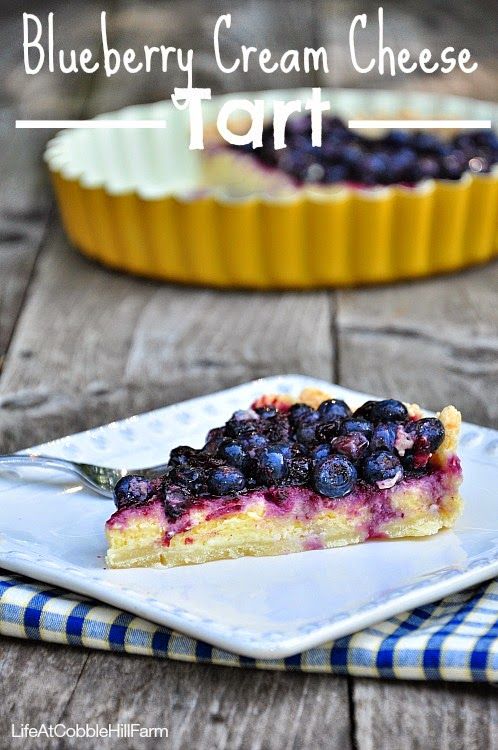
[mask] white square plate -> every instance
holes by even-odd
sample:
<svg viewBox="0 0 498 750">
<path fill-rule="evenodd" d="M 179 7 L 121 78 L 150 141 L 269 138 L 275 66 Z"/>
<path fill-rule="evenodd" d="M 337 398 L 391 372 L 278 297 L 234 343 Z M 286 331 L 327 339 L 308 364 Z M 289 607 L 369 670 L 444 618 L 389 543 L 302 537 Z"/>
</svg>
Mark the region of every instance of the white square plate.
<svg viewBox="0 0 498 750">
<path fill-rule="evenodd" d="M 419 606 L 497 575 L 498 571 L 498 432 L 464 423 L 460 455 L 463 462 L 465 511 L 454 529 L 420 540 L 378 541 L 343 548 L 305 552 L 285 556 L 218 561 L 196 566 L 161 569 L 108 570 L 104 566 L 105 549 L 104 522 L 114 509 L 110 501 L 94 496 L 49 470 L 29 474 L 4 471 L 0 476 L 1 529 L 0 534 L 0 566 L 87 595 L 234 652 L 258 658 L 281 658 L 359 630 L 412 607 Z M 284 392 L 296 395 L 306 386 L 320 387 L 356 406 L 371 397 L 304 376 L 288 375 L 268 378 L 118 422 L 37 447 L 43 453 L 96 464 L 145 466 L 161 463 L 175 444 L 201 445 L 209 428 L 223 423 L 235 409 L 245 407 L 264 392 Z"/>
</svg>

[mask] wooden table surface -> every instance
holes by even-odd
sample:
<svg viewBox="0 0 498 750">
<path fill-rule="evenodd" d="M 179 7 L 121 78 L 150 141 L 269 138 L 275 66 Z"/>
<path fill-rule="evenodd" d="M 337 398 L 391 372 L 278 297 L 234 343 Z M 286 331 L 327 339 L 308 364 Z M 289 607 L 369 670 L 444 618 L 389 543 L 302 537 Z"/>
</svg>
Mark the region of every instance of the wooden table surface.
<svg viewBox="0 0 498 750">
<path fill-rule="evenodd" d="M 269 374 L 301 372 L 378 394 L 391 394 L 435 409 L 449 401 L 460 405 L 467 420 L 498 427 L 498 357 L 497 264 L 489 265 L 449 277 L 383 288 L 307 293 L 240 293 L 176 287 L 112 273 L 82 258 L 69 244 L 61 229 L 40 157 L 47 131 L 13 131 L 14 118 L 83 117 L 127 104 L 163 98 L 184 78 L 180 73 L 88 77 L 43 72 L 30 78 L 23 73 L 20 14 L 26 3 L 3 2 L 0 29 L 1 98 L 0 197 L 0 452 L 11 451 L 115 419 Z M 0 748 L 21 747 L 10 739 L 10 722 L 62 721 L 68 724 L 138 721 L 150 726 L 169 726 L 170 740 L 144 743 L 143 747 L 200 748 L 324 748 L 485 749 L 498 747 L 497 705 L 491 687 L 388 681 L 266 672 L 194 665 L 5 639 L 0 640 Z M 492 2 L 383 2 L 392 45 L 440 48 L 448 44 L 470 46 L 480 65 L 475 74 L 381 80 L 378 75 L 358 76 L 348 63 L 347 30 L 355 12 L 376 12 L 375 3 L 288 0 L 232 2 L 114 0 L 107 4 L 111 41 L 122 48 L 163 42 L 196 49 L 196 85 L 210 85 L 216 91 L 299 85 L 399 86 L 496 98 L 498 71 Z M 271 80 L 261 72 L 223 76 L 215 67 L 211 48 L 213 23 L 220 13 L 232 11 L 235 24 L 226 49 L 235 52 L 242 42 L 281 51 L 293 47 L 327 45 L 331 62 L 330 76 L 276 75 Z M 39 15 L 54 9 L 57 46 L 98 49 L 100 2 L 55 1 L 30 4 Z M 143 746 L 120 740 L 120 748 Z M 115 747 L 117 743 L 102 741 L 99 748 Z"/>
</svg>

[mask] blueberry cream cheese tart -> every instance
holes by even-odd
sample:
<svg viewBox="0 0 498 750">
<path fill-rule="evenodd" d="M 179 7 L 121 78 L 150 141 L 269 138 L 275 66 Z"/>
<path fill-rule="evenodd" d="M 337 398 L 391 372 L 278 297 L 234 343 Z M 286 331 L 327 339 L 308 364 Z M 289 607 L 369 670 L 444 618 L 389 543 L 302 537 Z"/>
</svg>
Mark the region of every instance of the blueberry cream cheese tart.
<svg viewBox="0 0 498 750">
<path fill-rule="evenodd" d="M 237 412 L 222 426 L 211 429 L 201 450 L 182 445 L 171 450 L 168 473 L 152 481 L 139 476 L 124 476 L 115 487 L 116 511 L 106 523 L 108 546 L 106 564 L 112 568 L 147 566 L 176 566 L 218 559 L 282 554 L 347 545 L 371 540 L 431 535 L 453 524 L 463 505 L 458 491 L 463 477 L 456 452 L 462 416 L 453 406 L 447 406 L 435 417 L 424 418 L 418 406 L 394 400 L 368 401 L 353 412 L 345 402 L 314 389 L 305 389 L 296 400 L 284 395 L 264 395 L 248 408 Z"/>
</svg>

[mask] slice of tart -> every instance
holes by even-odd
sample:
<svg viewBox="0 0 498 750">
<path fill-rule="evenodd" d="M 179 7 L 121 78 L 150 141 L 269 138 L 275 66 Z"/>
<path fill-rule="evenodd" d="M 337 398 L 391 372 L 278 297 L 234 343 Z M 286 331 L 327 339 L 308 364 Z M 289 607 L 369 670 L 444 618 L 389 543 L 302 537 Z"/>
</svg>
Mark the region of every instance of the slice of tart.
<svg viewBox="0 0 498 750">
<path fill-rule="evenodd" d="M 368 540 L 431 535 L 453 524 L 462 507 L 459 490 L 463 475 L 456 453 L 461 417 L 453 406 L 447 406 L 435 417 L 423 418 L 419 407 L 392 400 L 368 401 L 353 412 L 344 401 L 332 398 L 320 391 L 306 388 L 296 400 L 284 395 L 265 395 L 248 409 L 235 412 L 225 425 L 210 430 L 203 449 L 180 446 L 171 451 L 168 474 L 152 481 L 138 476 L 125 476 L 115 487 L 116 511 L 106 523 L 108 550 L 106 560 L 108 567 L 171 566 L 199 563 L 217 559 L 282 554 L 354 544 Z"/>
</svg>

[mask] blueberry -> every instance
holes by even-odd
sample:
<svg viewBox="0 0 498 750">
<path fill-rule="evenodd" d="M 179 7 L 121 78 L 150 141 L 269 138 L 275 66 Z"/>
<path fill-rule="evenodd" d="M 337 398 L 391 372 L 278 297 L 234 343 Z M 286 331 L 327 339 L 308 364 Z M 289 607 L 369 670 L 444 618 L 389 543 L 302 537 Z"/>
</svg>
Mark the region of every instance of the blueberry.
<svg viewBox="0 0 498 750">
<path fill-rule="evenodd" d="M 336 437 L 331 442 L 331 448 L 333 452 L 336 452 L 346 456 L 355 462 L 364 456 L 369 446 L 369 441 L 367 437 L 360 432 L 352 432 L 348 434 Z"/>
<path fill-rule="evenodd" d="M 354 466 L 345 456 L 339 455 L 333 455 L 314 467 L 313 472 L 313 480 L 314 488 L 321 494 L 331 498 L 341 498 L 351 493 L 357 478 L 357 472 Z"/>
<path fill-rule="evenodd" d="M 260 449 L 264 447 L 269 443 L 268 438 L 261 434 L 256 432 L 252 434 L 241 440 L 241 442 L 250 455 L 256 450 Z"/>
<path fill-rule="evenodd" d="M 337 419 L 342 419 L 351 416 L 351 411 L 348 405 L 342 400 L 334 399 L 330 399 L 321 403 L 318 409 L 318 413 L 321 420 L 328 422 Z"/>
<path fill-rule="evenodd" d="M 310 454 L 310 458 L 314 463 L 318 463 L 322 461 L 330 456 L 332 452 L 330 444 L 319 444 L 311 450 Z"/>
<path fill-rule="evenodd" d="M 263 419 L 268 419 L 274 417 L 278 414 L 278 410 L 272 406 L 264 406 L 256 409 L 255 410 L 259 417 Z"/>
<path fill-rule="evenodd" d="M 268 438 L 270 442 L 276 442 L 287 441 L 290 431 L 289 423 L 287 417 L 284 415 L 278 415 L 277 417 L 267 420 L 262 420 L 262 426 L 264 430 L 264 435 Z"/>
<path fill-rule="evenodd" d="M 324 443 L 329 443 L 332 439 L 338 435 L 341 430 L 341 419 L 334 419 L 336 420 L 328 421 L 319 425 L 316 430 L 316 439 Z"/>
<path fill-rule="evenodd" d="M 386 450 L 390 452 L 394 451 L 397 432 L 397 423 L 382 423 L 375 426 L 372 436 L 370 447 L 372 451 Z"/>
<path fill-rule="evenodd" d="M 416 167 L 417 161 L 417 157 L 416 152 L 409 148 L 402 148 L 392 154 L 389 163 L 389 168 L 393 182 L 400 181 L 404 179 L 407 180 L 411 171 Z"/>
<path fill-rule="evenodd" d="M 376 182 L 385 177 L 388 166 L 388 161 L 386 155 L 379 153 L 372 153 L 365 157 L 362 165 L 366 175 L 367 173 L 371 178 L 372 182 Z"/>
<path fill-rule="evenodd" d="M 460 151 L 455 151 L 442 159 L 442 176 L 445 178 L 455 180 L 460 178 L 465 168 L 465 155 Z"/>
<path fill-rule="evenodd" d="M 247 453 L 242 444 L 238 441 L 226 439 L 221 443 L 218 449 L 218 456 L 222 459 L 224 463 L 234 466 L 238 468 L 242 468 L 247 460 Z"/>
<path fill-rule="evenodd" d="M 246 438 L 254 434 L 256 430 L 256 424 L 254 420 L 236 420 L 232 418 L 227 422 L 226 427 L 227 435 L 239 439 Z"/>
<path fill-rule="evenodd" d="M 376 402 L 372 400 L 370 400 L 363 403 L 359 408 L 355 410 L 354 414 L 354 418 L 360 418 L 370 420 L 371 418 L 372 409 Z"/>
<path fill-rule="evenodd" d="M 423 152 L 440 153 L 444 148 L 445 144 L 436 136 L 430 133 L 424 132 L 417 132 L 414 137 L 414 145 L 416 149 Z"/>
<path fill-rule="evenodd" d="M 341 434 L 348 434 L 352 432 L 359 432 L 370 438 L 373 431 L 373 424 L 368 420 L 361 417 L 357 417 L 355 412 L 355 416 L 352 417 L 343 421 L 341 427 Z"/>
<path fill-rule="evenodd" d="M 223 427 L 218 427 L 211 429 L 208 433 L 206 437 L 206 443 L 216 439 L 219 443 L 225 436 L 225 426 L 221 426 Z"/>
<path fill-rule="evenodd" d="M 326 168 L 324 177 L 323 182 L 327 184 L 342 182 L 348 180 L 350 175 L 349 170 L 347 166 L 342 164 L 334 164 Z"/>
<path fill-rule="evenodd" d="M 405 473 L 419 475 L 426 472 L 426 467 L 430 457 L 430 453 L 414 453 L 411 451 L 406 453 L 400 458 Z"/>
<path fill-rule="evenodd" d="M 292 405 L 288 413 L 290 422 L 295 425 L 299 422 L 315 412 L 315 410 L 310 406 L 306 404 L 302 403 L 297 403 Z"/>
<path fill-rule="evenodd" d="M 406 421 L 409 417 L 406 406 L 402 402 L 392 399 L 385 400 L 374 402 L 370 408 L 370 419 L 375 422 L 401 422 Z"/>
<path fill-rule="evenodd" d="M 478 130 L 473 133 L 473 137 L 476 144 L 481 147 L 488 148 L 494 150 L 498 150 L 498 135 L 495 131 L 491 130 Z"/>
<path fill-rule="evenodd" d="M 363 151 L 361 147 L 357 144 L 351 144 L 345 146 L 342 153 L 342 157 L 345 163 L 350 166 L 356 167 L 360 164 L 363 157 Z"/>
<path fill-rule="evenodd" d="M 213 469 L 210 474 L 208 480 L 208 486 L 210 491 L 216 496 L 221 496 L 235 494 L 244 490 L 246 486 L 246 481 L 243 473 L 238 469 L 232 466 L 221 466 Z"/>
<path fill-rule="evenodd" d="M 315 412 L 300 422 L 297 426 L 295 435 L 298 442 L 305 444 L 309 444 L 315 441 L 318 419 L 318 414 Z"/>
<path fill-rule="evenodd" d="M 225 432 L 224 427 L 220 428 L 215 428 L 209 431 L 206 440 L 205 444 L 200 452 L 203 454 L 212 455 L 216 454 L 219 447 L 225 438 Z"/>
<path fill-rule="evenodd" d="M 270 486 L 280 484 L 286 477 L 288 473 L 288 461 L 281 449 L 278 445 L 269 445 L 258 452 L 255 460 L 257 477 L 264 486 Z"/>
<path fill-rule="evenodd" d="M 415 451 L 420 451 L 432 453 L 436 451 L 443 442 L 445 435 L 444 427 L 440 420 L 436 418 L 423 418 L 413 423 L 416 429 Z"/>
<path fill-rule="evenodd" d="M 440 166 L 438 161 L 432 157 L 426 156 L 420 158 L 417 165 L 418 173 L 418 179 L 434 179 L 439 177 L 440 171 Z"/>
<path fill-rule="evenodd" d="M 139 475 L 126 475 L 117 482 L 114 489 L 114 500 L 115 504 L 118 509 L 131 506 L 145 502 L 150 495 L 151 489 L 151 484 L 146 478 Z"/>
<path fill-rule="evenodd" d="M 169 465 L 172 466 L 186 465 L 191 463 L 194 458 L 198 455 L 199 451 L 189 446 L 179 446 L 172 449 L 170 455 L 169 461 Z"/>
<path fill-rule="evenodd" d="M 400 461 L 396 456 L 389 452 L 385 451 L 379 451 L 369 456 L 364 460 L 362 468 L 362 475 L 366 482 L 370 484 L 376 484 L 382 489 L 391 487 L 403 477 L 403 469 Z"/>
<path fill-rule="evenodd" d="M 171 481 L 187 491 L 190 494 L 196 495 L 205 493 L 207 488 L 206 486 L 205 471 L 203 467 L 194 465 L 180 465 L 173 467 L 173 468 L 170 474 Z"/>
<path fill-rule="evenodd" d="M 294 446 L 289 442 L 282 442 L 280 443 L 272 444 L 272 449 L 276 449 L 280 451 L 283 455 L 286 460 L 290 461 L 294 453 Z"/>
<path fill-rule="evenodd" d="M 386 135 L 385 142 L 389 145 L 398 146 L 396 147 L 409 145 L 412 139 L 412 134 L 407 131 L 393 129 Z"/>
</svg>

